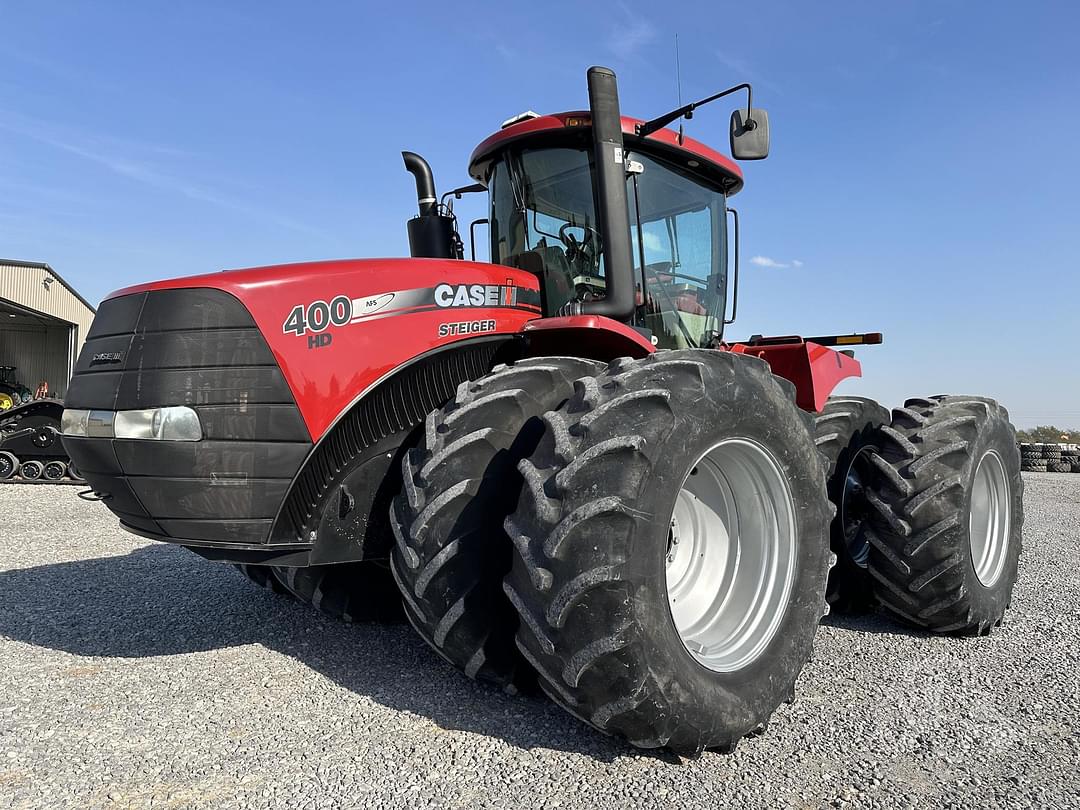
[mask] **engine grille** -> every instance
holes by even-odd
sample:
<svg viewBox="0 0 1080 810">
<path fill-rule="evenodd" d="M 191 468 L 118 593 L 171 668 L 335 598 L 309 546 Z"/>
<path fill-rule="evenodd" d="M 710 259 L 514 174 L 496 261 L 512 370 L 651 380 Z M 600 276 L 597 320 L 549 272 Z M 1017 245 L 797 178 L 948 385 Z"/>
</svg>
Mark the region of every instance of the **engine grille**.
<svg viewBox="0 0 1080 810">
<path fill-rule="evenodd" d="M 73 462 L 95 490 L 108 494 L 105 504 L 130 528 L 165 539 L 252 544 L 266 543 L 274 516 L 313 445 L 290 390 L 270 350 L 245 307 L 229 293 L 210 289 L 181 289 L 143 292 L 103 302 L 82 350 L 66 398 L 67 408 L 123 410 L 186 404 L 198 412 L 205 439 L 194 443 L 65 437 L 63 442 Z"/>
</svg>

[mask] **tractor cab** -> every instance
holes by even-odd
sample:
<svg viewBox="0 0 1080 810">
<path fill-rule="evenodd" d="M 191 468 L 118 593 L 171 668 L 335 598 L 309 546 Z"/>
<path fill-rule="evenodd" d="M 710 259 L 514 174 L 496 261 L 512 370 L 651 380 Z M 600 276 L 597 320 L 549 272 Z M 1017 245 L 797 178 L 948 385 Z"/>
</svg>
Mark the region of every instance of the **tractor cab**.
<svg viewBox="0 0 1080 810">
<path fill-rule="evenodd" d="M 721 336 L 727 313 L 729 262 L 727 198 L 742 186 L 742 174 L 734 163 L 703 145 L 664 129 L 648 139 L 634 135 L 640 121 L 622 117 L 624 145 L 623 169 L 628 217 L 633 310 L 627 322 L 647 332 L 659 348 L 705 347 Z M 516 120 L 480 145 L 470 161 L 470 173 L 489 190 L 490 261 L 532 272 L 540 279 L 544 315 L 570 314 L 575 305 L 606 299 L 610 274 L 606 268 L 604 231 L 598 214 L 596 165 L 588 113 L 575 112 Z"/>
</svg>

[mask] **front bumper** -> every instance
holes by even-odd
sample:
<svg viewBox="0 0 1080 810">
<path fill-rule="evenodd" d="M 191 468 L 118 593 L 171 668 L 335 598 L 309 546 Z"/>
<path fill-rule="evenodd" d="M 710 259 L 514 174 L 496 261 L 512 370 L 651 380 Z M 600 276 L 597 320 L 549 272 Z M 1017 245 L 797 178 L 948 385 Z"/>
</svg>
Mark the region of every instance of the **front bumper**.
<svg viewBox="0 0 1080 810">
<path fill-rule="evenodd" d="M 247 310 L 237 299 L 223 291 L 201 288 L 145 291 L 103 302 L 82 350 L 66 397 L 66 406 L 75 409 L 122 411 L 185 405 L 197 412 L 204 438 L 196 442 L 64 436 L 63 444 L 76 467 L 125 527 L 141 535 L 196 546 L 267 547 L 273 522 L 291 484 L 313 445 L 290 390 L 270 350 Z"/>
</svg>

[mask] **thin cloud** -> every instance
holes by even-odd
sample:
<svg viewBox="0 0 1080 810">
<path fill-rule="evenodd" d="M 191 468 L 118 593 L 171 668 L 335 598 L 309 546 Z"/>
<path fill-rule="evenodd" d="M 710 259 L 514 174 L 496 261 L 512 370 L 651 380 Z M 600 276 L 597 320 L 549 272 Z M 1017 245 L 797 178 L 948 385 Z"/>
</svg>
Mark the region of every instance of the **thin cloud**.
<svg viewBox="0 0 1080 810">
<path fill-rule="evenodd" d="M 116 174 L 154 188 L 174 193 L 258 220 L 318 237 L 326 237 L 325 233 L 306 224 L 233 198 L 224 196 L 214 189 L 160 171 L 147 162 L 108 152 L 82 138 L 74 138 L 69 134 L 58 134 L 54 127 L 19 116 L 14 116 L 5 111 L 0 111 L 0 129 L 20 135 L 102 166 Z M 167 155 L 173 150 L 150 145 L 147 150 Z M 21 118 L 21 124 L 13 122 Z"/>
<path fill-rule="evenodd" d="M 720 63 L 732 71 L 731 83 L 735 83 L 747 81 L 771 91 L 779 96 L 783 92 L 780 86 L 759 73 L 755 67 L 748 62 L 732 54 L 718 51 L 715 56 Z"/>
<path fill-rule="evenodd" d="M 750 259 L 750 263 L 760 267 L 778 269 L 792 268 L 797 269 L 803 267 L 804 263 L 800 260 L 794 259 L 785 262 L 776 260 L 770 257 L 759 255 L 755 255 Z"/>
<path fill-rule="evenodd" d="M 646 250 L 657 252 L 662 251 L 662 245 L 660 236 L 658 234 L 651 232 L 645 232 L 643 235 L 643 244 Z"/>
<path fill-rule="evenodd" d="M 655 26 L 638 12 L 634 12 L 624 3 L 620 3 L 623 20 L 609 30 L 606 42 L 606 48 L 621 60 L 629 60 L 635 57 L 641 49 L 650 44 L 657 37 L 657 30 Z"/>
<path fill-rule="evenodd" d="M 84 66 L 71 66 L 52 60 L 44 58 L 38 53 L 30 52 L 15 48 L 7 48 L 4 55 L 9 58 L 22 63 L 37 71 L 48 75 L 64 83 L 109 93 L 117 93 L 121 90 L 117 85 L 103 81 Z"/>
</svg>

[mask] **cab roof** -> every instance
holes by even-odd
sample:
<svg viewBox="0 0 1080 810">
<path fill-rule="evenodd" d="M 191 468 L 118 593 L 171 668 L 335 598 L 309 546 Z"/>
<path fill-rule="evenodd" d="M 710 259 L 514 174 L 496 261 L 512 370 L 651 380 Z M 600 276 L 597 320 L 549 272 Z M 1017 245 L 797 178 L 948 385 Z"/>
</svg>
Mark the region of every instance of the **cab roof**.
<svg viewBox="0 0 1080 810">
<path fill-rule="evenodd" d="M 670 129 L 661 129 L 643 138 L 636 135 L 636 126 L 645 121 L 623 115 L 621 119 L 625 148 L 659 156 L 686 168 L 691 172 L 710 180 L 722 188 L 730 195 L 737 193 L 743 186 L 743 177 L 740 167 L 731 159 L 699 141 L 684 136 L 680 144 L 678 133 Z M 487 138 L 474 149 L 469 161 L 469 175 L 486 186 L 493 159 L 508 145 L 537 145 L 541 143 L 557 143 L 563 140 L 559 136 L 565 134 L 567 143 L 580 139 L 591 129 L 591 114 L 587 111 L 571 111 L 528 118 L 505 127 Z"/>
</svg>

